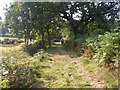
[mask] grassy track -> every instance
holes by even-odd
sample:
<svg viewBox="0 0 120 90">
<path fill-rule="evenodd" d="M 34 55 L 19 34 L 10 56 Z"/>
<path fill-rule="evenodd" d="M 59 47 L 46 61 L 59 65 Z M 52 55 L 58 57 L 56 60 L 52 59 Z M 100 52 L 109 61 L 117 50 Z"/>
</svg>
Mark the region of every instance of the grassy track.
<svg viewBox="0 0 120 90">
<path fill-rule="evenodd" d="M 89 65 L 85 66 L 86 64 L 83 63 L 84 58 L 79 58 L 81 57 L 74 56 L 72 52 L 64 50 L 64 47 L 61 46 L 59 42 L 47 48 L 47 52 L 53 56 L 52 62 L 44 63 L 43 62 L 43 67 L 37 72 L 42 72 L 40 76 L 41 77 L 36 78 L 36 79 L 38 82 L 32 85 L 33 87 L 38 88 L 42 88 L 40 87 L 47 88 L 108 88 L 111 87 L 107 84 L 96 75 L 93 73 L 94 71 L 89 72 L 90 66 L 88 69 L 84 69 Z M 8 50 L 20 50 L 20 46 L 3 47 L 5 48 L 2 50 L 7 51 L 9 47 L 10 49 Z M 20 55 L 16 54 L 18 58 L 18 56 Z M 92 69 L 93 70 L 95 67 Z M 42 65 L 42 62 L 41 63 Z"/>
<path fill-rule="evenodd" d="M 108 87 L 103 81 L 97 78 L 94 77 L 96 76 L 88 75 L 89 73 L 86 71 L 85 70 L 82 65 L 81 59 L 74 56 L 73 55 L 71 52 L 68 52 L 63 49 L 63 46 L 62 48 L 58 42 L 57 44 L 52 46 L 53 47 L 49 47 L 47 51 L 51 54 L 53 55 L 53 61 L 52 63 L 48 63 L 47 68 L 43 68 L 42 71 L 43 71 L 43 75 L 41 75 L 40 81 L 43 82 L 42 87 L 49 88 L 97 88 L 95 87 L 99 88 L 103 88 Z"/>
<path fill-rule="evenodd" d="M 59 46 L 61 45 L 54 45 L 53 47 L 48 49 L 49 51 L 49 53 L 53 54 L 53 62 L 47 66 L 49 66 L 49 68 L 44 68 L 43 70 L 44 76 L 43 74 L 41 80 L 44 82 L 43 87 L 52 88 L 79 88 L 77 87 L 82 88 L 87 87 L 89 88 L 93 86 L 86 80 L 82 77 L 81 72 L 80 73 L 78 67 L 75 63 L 74 60 L 70 57 L 68 53 L 61 49 L 63 48 Z"/>
</svg>

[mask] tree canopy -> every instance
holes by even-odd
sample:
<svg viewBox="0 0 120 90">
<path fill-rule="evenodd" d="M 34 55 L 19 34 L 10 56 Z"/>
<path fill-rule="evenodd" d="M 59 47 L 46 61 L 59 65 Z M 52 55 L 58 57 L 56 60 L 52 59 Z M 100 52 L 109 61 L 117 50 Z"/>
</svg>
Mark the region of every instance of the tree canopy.
<svg viewBox="0 0 120 90">
<path fill-rule="evenodd" d="M 119 2 L 100 2 L 96 3 L 92 2 L 38 2 L 13 2 L 9 8 L 6 8 L 7 13 L 6 14 L 6 21 L 5 19 L 6 25 L 7 27 L 11 28 L 11 31 L 15 34 L 20 34 L 24 36 L 26 44 L 28 44 L 28 40 L 30 39 L 31 40 L 34 36 L 34 40 L 37 35 L 41 36 L 42 40 L 43 46 L 45 46 L 45 40 L 46 36 L 45 33 L 47 33 L 50 39 L 50 32 L 55 33 L 53 30 L 57 31 L 59 27 L 60 30 L 61 24 L 63 27 L 65 23 L 68 23 L 69 31 L 73 33 L 73 35 L 84 34 L 89 33 L 95 30 L 99 30 L 102 33 L 106 31 L 108 31 L 112 28 L 111 25 L 118 16 L 119 6 L 118 8 Z"/>
</svg>

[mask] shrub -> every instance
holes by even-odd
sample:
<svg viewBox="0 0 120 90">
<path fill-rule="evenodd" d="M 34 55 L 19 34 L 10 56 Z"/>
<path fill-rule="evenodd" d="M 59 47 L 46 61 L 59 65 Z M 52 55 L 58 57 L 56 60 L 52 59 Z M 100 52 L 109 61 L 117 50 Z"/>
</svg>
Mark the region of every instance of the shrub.
<svg viewBox="0 0 120 90">
<path fill-rule="evenodd" d="M 32 86 L 36 83 L 40 83 L 37 80 L 37 78 L 40 78 L 41 76 L 42 71 L 41 70 L 42 66 L 46 66 L 46 63 L 50 60 L 52 60 L 51 55 L 50 55 L 43 50 L 39 50 L 39 52 L 37 52 L 34 56 L 34 57 L 28 59 L 22 58 L 24 59 L 20 58 L 15 57 L 17 58 L 11 57 L 5 57 L 2 59 L 3 61 L 1 64 L 3 71 L 2 76 L 4 77 L 2 78 L 3 80 L 1 81 L 5 83 L 3 83 L 2 87 L 3 86 L 2 88 L 6 87 L 15 88 L 27 88 L 34 87 Z M 9 83 L 8 82 L 8 87 L 7 85 L 7 82 L 5 82 L 3 81 L 6 81 L 7 79 Z"/>
<path fill-rule="evenodd" d="M 74 51 L 77 52 L 77 55 L 82 55 L 85 51 L 86 49 L 90 49 L 89 50 L 92 49 L 93 49 L 93 44 L 92 46 L 91 42 L 95 42 L 95 40 L 96 40 L 98 35 L 94 35 L 92 34 L 90 35 L 86 34 L 84 35 L 79 35 L 75 37 L 70 39 L 70 40 L 67 41 L 66 47 L 69 48 L 69 49 Z M 95 46 L 95 45 L 94 44 L 94 46 Z M 90 47 L 91 47 L 92 48 L 90 48 Z"/>
<path fill-rule="evenodd" d="M 96 60 L 100 63 L 99 64 L 105 65 L 103 64 L 107 65 L 112 64 L 110 63 L 117 65 L 118 65 L 118 60 L 119 52 L 118 52 L 120 49 L 119 44 L 120 40 L 119 35 L 120 32 L 117 30 L 116 32 L 116 30 L 112 32 L 107 32 L 103 35 L 94 34 L 86 35 L 88 34 L 81 35 L 75 36 L 77 37 L 71 38 L 71 39 L 67 41 L 67 43 L 66 47 L 70 50 L 72 50 L 76 52 L 78 56 L 79 55 L 83 55 L 88 57 L 89 58 L 95 58 L 92 60 Z"/>
<path fill-rule="evenodd" d="M 23 46 L 24 51 L 28 53 L 32 56 L 37 52 L 38 52 L 38 50 L 42 48 L 42 43 L 40 42 L 36 42 L 36 43 Z"/>
<path fill-rule="evenodd" d="M 38 52 L 34 54 L 34 58 L 36 58 L 36 59 L 41 61 L 42 62 L 45 60 L 52 60 L 51 55 L 47 53 L 42 49 L 38 50 Z"/>
<path fill-rule="evenodd" d="M 103 63 L 108 64 L 109 64 L 113 62 L 115 63 L 113 64 L 118 64 L 118 60 L 119 52 L 118 52 L 120 49 L 119 44 L 120 40 L 119 36 L 119 32 L 110 32 L 112 33 L 108 32 L 103 35 L 99 35 L 99 43 L 98 41 L 99 45 L 98 43 L 99 48 L 95 49 L 97 50 L 96 57 L 97 57 L 99 62 L 105 64 Z"/>
<path fill-rule="evenodd" d="M 5 44 L 17 44 L 19 41 L 16 39 L 12 39 L 6 38 L 2 41 L 1 39 L 0 43 Z"/>
</svg>

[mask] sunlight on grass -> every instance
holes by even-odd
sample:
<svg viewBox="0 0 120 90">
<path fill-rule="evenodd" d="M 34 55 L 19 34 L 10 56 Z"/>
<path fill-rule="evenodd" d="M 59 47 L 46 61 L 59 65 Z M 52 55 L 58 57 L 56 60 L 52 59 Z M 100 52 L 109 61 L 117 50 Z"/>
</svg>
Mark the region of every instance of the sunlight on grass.
<svg viewBox="0 0 120 90">
<path fill-rule="evenodd" d="M 45 68 L 43 69 L 44 75 L 42 76 L 42 80 L 45 84 L 44 83 L 44 87 L 51 88 L 81 88 L 86 87 L 90 88 L 91 86 L 91 84 L 85 80 L 84 79 L 80 74 L 80 72 L 77 72 L 78 68 L 73 62 L 70 62 L 68 57 L 67 57 L 65 58 L 63 59 L 65 60 L 56 60 L 56 62 L 53 62 L 51 67 L 49 68 Z"/>
<path fill-rule="evenodd" d="M 82 58 L 84 57 L 80 57 L 83 59 L 83 65 L 85 68 L 85 69 L 94 74 L 97 74 L 99 77 L 100 78 L 105 81 L 108 85 L 110 85 L 111 88 L 115 88 L 118 87 L 118 80 L 117 80 L 110 74 L 109 73 L 107 69 L 105 68 L 100 67 L 96 62 L 91 61 L 87 59 L 84 58 L 86 57 Z"/>
</svg>

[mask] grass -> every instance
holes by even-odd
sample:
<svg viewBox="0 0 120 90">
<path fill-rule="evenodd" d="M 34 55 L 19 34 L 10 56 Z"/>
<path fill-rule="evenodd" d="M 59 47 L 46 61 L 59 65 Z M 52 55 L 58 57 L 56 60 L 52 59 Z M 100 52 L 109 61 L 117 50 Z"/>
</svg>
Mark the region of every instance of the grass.
<svg viewBox="0 0 120 90">
<path fill-rule="evenodd" d="M 2 52 L 2 54 L 3 56 L 12 57 L 19 59 L 22 59 L 20 60 L 30 58 L 30 55 L 29 57 L 28 53 L 22 51 L 21 49 L 21 52 L 18 48 L 18 50 L 14 50 L 10 49 L 12 50 L 7 50 Z"/>
<path fill-rule="evenodd" d="M 0 37 L 1 40 L 8 39 L 17 39 L 19 38 L 11 37 Z"/>
<path fill-rule="evenodd" d="M 62 61 L 58 60 L 60 59 L 56 60 L 50 68 L 44 68 L 43 70 L 44 74 L 42 75 L 41 79 L 44 83 L 43 87 L 52 88 L 76 88 L 74 87 L 81 88 L 87 87 L 90 88 L 91 86 L 91 84 L 82 78 L 82 77 L 79 73 L 81 72 L 77 72 L 78 69 L 73 62 L 71 62 L 66 58 L 64 58 L 64 61 L 60 60 Z"/>
<path fill-rule="evenodd" d="M 78 66 L 76 66 L 74 62 L 70 61 L 70 60 L 69 56 L 56 54 L 54 55 L 55 51 L 56 52 L 60 52 L 55 50 L 58 49 L 63 48 L 65 47 L 61 47 L 60 44 L 53 44 L 52 46 L 47 48 L 47 52 L 53 54 L 53 56 L 54 54 L 53 59 L 54 61 L 50 64 L 48 63 L 49 68 L 44 68 L 42 69 L 43 73 L 40 79 L 41 82 L 43 82 L 43 87 L 46 88 L 92 88 L 92 86 L 88 81 L 83 78 L 80 71 L 77 70 L 79 70 Z"/>
<path fill-rule="evenodd" d="M 58 44 L 52 44 L 51 46 L 47 46 L 47 52 L 51 54 L 54 54 L 56 49 L 59 48 L 63 48 L 65 47 L 61 47 L 60 43 L 56 43 Z"/>
<path fill-rule="evenodd" d="M 118 80 L 115 78 L 110 74 L 109 73 L 107 69 L 108 68 L 104 68 L 100 66 L 95 62 L 91 61 L 90 60 L 85 58 L 86 57 L 81 57 L 83 60 L 83 65 L 85 68 L 85 69 L 94 74 L 97 74 L 99 77 L 100 78 L 106 82 L 111 88 L 117 88 L 118 86 Z"/>
<path fill-rule="evenodd" d="M 38 68 L 36 72 L 37 78 L 36 77 L 37 83 L 38 84 L 34 85 L 35 87 L 36 88 L 42 88 L 40 87 L 47 88 L 92 88 L 92 86 L 88 81 L 84 79 L 82 75 L 82 71 L 80 71 L 80 67 L 76 65 L 73 61 L 71 61 L 69 56 L 63 54 L 59 55 L 60 54 L 55 54 L 55 52 L 60 52 L 56 50 L 60 50 L 58 49 L 63 48 L 65 47 L 61 47 L 60 44 L 54 44 L 50 47 L 47 47 L 47 52 L 51 54 L 53 54 L 52 62 L 46 62 L 36 63 L 37 66 L 42 66 L 39 68 L 40 67 L 36 67 Z M 117 80 L 110 75 L 108 75 L 107 71 L 103 68 L 102 68 L 95 63 L 86 59 L 82 57 L 81 57 L 83 61 L 83 66 L 89 71 L 94 74 L 95 71 L 99 71 L 98 74 L 100 78 L 113 87 L 117 87 Z M 19 51 L 7 51 L 7 52 L 3 54 L 10 57 L 12 56 L 18 59 L 20 59 L 33 58 L 26 53 L 22 51 L 18 50 Z"/>
<path fill-rule="evenodd" d="M 1 53 L 6 52 L 10 50 L 17 50 L 18 52 L 21 51 L 22 48 L 21 45 L 15 45 L 3 44 L 5 45 L 0 45 L 0 51 L 3 52 Z"/>
</svg>

